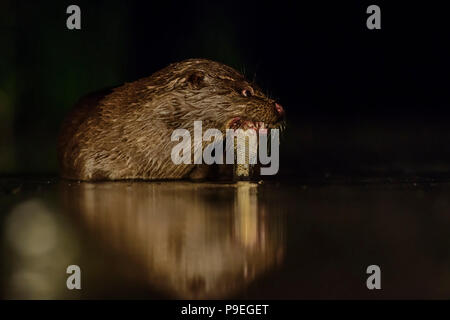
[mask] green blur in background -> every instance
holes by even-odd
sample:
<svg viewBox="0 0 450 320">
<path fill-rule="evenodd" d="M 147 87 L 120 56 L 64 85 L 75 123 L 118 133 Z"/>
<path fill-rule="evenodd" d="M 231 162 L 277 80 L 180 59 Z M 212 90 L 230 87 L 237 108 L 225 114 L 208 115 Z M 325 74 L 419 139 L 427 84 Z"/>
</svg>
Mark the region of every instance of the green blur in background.
<svg viewBox="0 0 450 320">
<path fill-rule="evenodd" d="M 127 59 L 126 42 L 128 14 L 125 7 L 117 2 L 108 2 L 108 10 L 100 10 L 101 2 L 91 5 L 88 12 L 96 19 L 90 19 L 90 33 L 83 30 L 76 32 L 68 30 L 65 25 L 66 16 L 64 2 L 58 5 L 48 2 L 25 2 L 7 1 L 1 3 L 0 20 L 6 25 L 2 28 L 0 58 L 0 114 L 1 142 L 0 173 L 33 172 L 53 172 L 57 169 L 55 143 L 59 124 L 68 110 L 81 95 L 96 89 L 117 84 L 123 77 L 124 63 Z"/>
</svg>

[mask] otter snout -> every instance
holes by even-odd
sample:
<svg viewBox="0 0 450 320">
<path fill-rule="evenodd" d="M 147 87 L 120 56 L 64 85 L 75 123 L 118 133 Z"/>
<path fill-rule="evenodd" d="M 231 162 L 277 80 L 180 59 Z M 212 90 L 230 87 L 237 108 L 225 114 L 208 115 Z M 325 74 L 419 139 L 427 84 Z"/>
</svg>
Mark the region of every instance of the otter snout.
<svg viewBox="0 0 450 320">
<path fill-rule="evenodd" d="M 285 113 L 284 109 L 281 105 L 281 104 L 275 102 L 274 104 L 275 110 L 277 114 L 280 118 L 283 117 L 284 117 Z"/>
</svg>

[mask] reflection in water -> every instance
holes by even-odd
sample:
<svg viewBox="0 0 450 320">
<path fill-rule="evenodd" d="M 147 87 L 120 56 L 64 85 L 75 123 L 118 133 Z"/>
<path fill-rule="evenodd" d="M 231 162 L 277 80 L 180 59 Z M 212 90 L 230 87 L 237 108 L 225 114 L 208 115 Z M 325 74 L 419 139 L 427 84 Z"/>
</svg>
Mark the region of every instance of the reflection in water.
<svg viewBox="0 0 450 320">
<path fill-rule="evenodd" d="M 284 244 L 283 220 L 279 216 L 267 214 L 263 201 L 258 198 L 258 185 L 247 182 L 241 182 L 234 185 L 214 184 L 199 184 L 180 182 L 155 183 L 133 182 L 62 184 L 64 202 L 83 222 L 102 243 L 111 246 L 125 257 L 130 257 L 148 272 L 142 277 L 152 285 L 168 291 L 180 298 L 225 298 L 248 284 L 255 278 L 283 260 Z"/>
<path fill-rule="evenodd" d="M 7 216 L 4 230 L 8 251 L 7 265 L 11 270 L 5 288 L 5 297 L 9 299 L 52 299 L 65 297 L 67 290 L 63 285 L 65 281 L 65 273 L 61 272 L 78 254 L 78 248 L 74 236 L 64 220 L 59 217 L 38 198 L 30 198 L 13 207 Z"/>
</svg>

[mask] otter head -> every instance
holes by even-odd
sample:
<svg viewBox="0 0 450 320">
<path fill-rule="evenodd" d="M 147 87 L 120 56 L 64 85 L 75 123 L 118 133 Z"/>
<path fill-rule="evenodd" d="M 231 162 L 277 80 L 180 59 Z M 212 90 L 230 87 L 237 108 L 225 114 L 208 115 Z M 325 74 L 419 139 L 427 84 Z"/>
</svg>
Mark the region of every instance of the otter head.
<svg viewBox="0 0 450 320">
<path fill-rule="evenodd" d="M 217 62 L 201 59 L 192 59 L 173 64 L 166 68 L 170 71 L 168 76 L 167 70 L 162 69 L 167 92 L 171 94 L 170 103 L 160 107 L 171 108 L 171 123 L 175 124 L 172 116 L 176 115 L 179 121 L 175 121 L 177 126 L 183 125 L 192 126 L 192 121 L 202 120 L 205 127 L 217 128 L 223 130 L 230 128 L 237 129 L 283 128 L 285 115 L 283 107 L 274 100 L 266 96 L 257 85 L 246 80 L 242 74 L 232 68 Z"/>
</svg>

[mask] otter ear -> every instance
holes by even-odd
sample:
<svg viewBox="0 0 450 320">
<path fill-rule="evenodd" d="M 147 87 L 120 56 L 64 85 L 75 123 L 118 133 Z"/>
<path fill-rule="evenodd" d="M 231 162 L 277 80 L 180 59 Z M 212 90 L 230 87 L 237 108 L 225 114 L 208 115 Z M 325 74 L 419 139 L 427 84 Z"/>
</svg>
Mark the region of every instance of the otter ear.
<svg viewBox="0 0 450 320">
<path fill-rule="evenodd" d="M 187 81 L 190 86 L 195 89 L 198 89 L 205 86 L 206 85 L 204 80 L 205 76 L 203 72 L 199 71 L 194 71 L 187 77 Z"/>
</svg>

